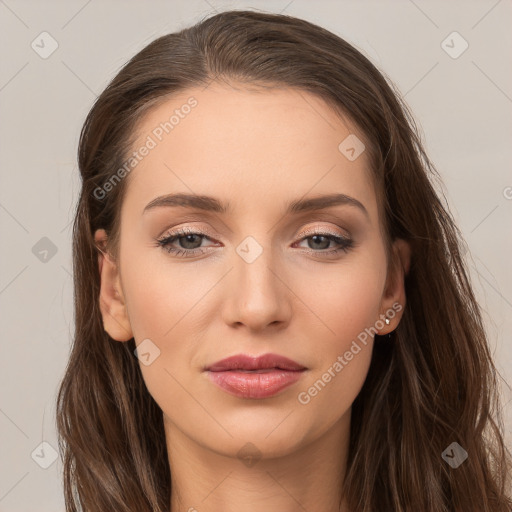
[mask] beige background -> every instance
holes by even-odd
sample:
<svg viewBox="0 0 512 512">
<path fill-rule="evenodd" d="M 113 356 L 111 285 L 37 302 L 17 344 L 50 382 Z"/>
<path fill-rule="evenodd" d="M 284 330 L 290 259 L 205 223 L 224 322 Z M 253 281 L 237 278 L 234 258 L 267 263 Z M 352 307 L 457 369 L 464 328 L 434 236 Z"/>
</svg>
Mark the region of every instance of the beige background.
<svg viewBox="0 0 512 512">
<path fill-rule="evenodd" d="M 188 26 L 211 12 L 244 7 L 289 14 L 312 21 L 340 35 L 360 49 L 400 88 L 423 130 L 427 150 L 444 179 L 446 199 L 471 249 L 470 267 L 475 289 L 481 303 L 498 370 L 512 383 L 512 276 L 510 263 L 512 251 L 512 150 L 511 1 L 337 1 L 290 0 L 249 2 L 191 1 L 40 1 L 0 0 L 0 31 L 2 62 L 0 73 L 0 181 L 0 228 L 2 232 L 0 276 L 1 337 L 0 380 L 0 512 L 64 511 L 61 480 L 61 461 L 51 459 L 52 449 L 57 449 L 54 421 L 55 394 L 66 363 L 73 327 L 70 237 L 72 216 L 79 185 L 76 157 L 79 130 L 96 96 L 126 61 L 155 37 Z M 30 46 L 46 30 L 59 46 L 46 60 Z M 507 436 L 512 436 L 512 393 L 505 387 L 504 398 Z M 452 54 L 461 50 L 465 40 L 470 46 L 457 58 L 450 57 L 441 44 L 455 30 L 462 36 L 448 39 Z M 44 36 L 46 52 L 51 49 L 49 36 Z M 45 261 L 41 261 L 41 250 L 48 250 Z"/>
</svg>

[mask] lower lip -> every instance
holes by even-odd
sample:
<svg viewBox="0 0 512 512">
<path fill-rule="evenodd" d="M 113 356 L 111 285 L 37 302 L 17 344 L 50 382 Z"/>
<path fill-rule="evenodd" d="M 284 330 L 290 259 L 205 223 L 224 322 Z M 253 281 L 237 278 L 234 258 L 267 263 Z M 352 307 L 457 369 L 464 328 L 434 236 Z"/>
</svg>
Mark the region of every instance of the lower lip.
<svg viewBox="0 0 512 512">
<path fill-rule="evenodd" d="M 227 371 L 207 372 L 211 381 L 225 391 L 235 396 L 242 398 L 260 399 L 270 397 L 299 380 L 304 370 L 297 371 L 274 369 L 272 370 L 257 372 L 246 372 L 234 370 Z"/>
</svg>

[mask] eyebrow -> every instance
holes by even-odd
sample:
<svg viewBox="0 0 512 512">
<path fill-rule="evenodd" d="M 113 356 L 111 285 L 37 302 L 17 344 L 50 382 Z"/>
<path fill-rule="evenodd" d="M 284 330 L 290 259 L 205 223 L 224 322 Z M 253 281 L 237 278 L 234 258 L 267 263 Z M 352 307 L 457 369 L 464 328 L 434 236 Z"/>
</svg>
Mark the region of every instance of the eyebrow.
<svg viewBox="0 0 512 512">
<path fill-rule="evenodd" d="M 143 210 L 143 214 L 150 210 L 159 207 L 185 207 L 223 214 L 229 213 L 232 209 L 231 202 L 223 202 L 211 196 L 178 193 L 176 194 L 170 194 L 157 197 L 148 203 Z M 309 198 L 296 200 L 289 203 L 286 208 L 286 214 L 294 214 L 303 212 L 320 210 L 339 205 L 345 205 L 354 207 L 363 212 L 369 220 L 369 214 L 366 208 L 361 202 L 354 198 L 345 194 L 330 194 Z"/>
</svg>

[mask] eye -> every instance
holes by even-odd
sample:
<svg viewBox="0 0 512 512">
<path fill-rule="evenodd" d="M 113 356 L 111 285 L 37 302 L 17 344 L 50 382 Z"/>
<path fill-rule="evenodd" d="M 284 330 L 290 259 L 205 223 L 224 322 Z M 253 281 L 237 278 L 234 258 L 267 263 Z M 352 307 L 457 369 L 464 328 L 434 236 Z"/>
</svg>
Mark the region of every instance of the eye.
<svg viewBox="0 0 512 512">
<path fill-rule="evenodd" d="M 178 257 L 194 257 L 202 254 L 206 252 L 205 247 L 201 247 L 203 240 L 212 240 L 209 236 L 202 232 L 188 228 L 182 228 L 167 234 L 162 238 L 157 240 L 158 245 L 162 247 L 165 251 Z M 295 244 L 307 241 L 309 248 L 305 252 L 314 254 L 321 257 L 332 257 L 338 255 L 342 251 L 346 253 L 354 246 L 353 240 L 344 236 L 329 232 L 311 231 Z M 333 249 L 326 250 L 331 243 L 335 243 L 338 247 Z M 172 245 L 178 242 L 178 248 Z"/>
<path fill-rule="evenodd" d="M 203 239 L 210 239 L 206 234 L 186 228 L 182 228 L 168 234 L 163 238 L 157 240 L 159 246 L 160 246 L 166 251 L 179 257 L 192 257 L 205 253 L 204 248 L 200 248 Z M 179 248 L 173 247 L 172 244 L 177 241 L 184 247 Z"/>
<path fill-rule="evenodd" d="M 336 256 L 342 251 L 346 253 L 354 246 L 353 240 L 349 238 L 328 232 L 314 232 L 302 238 L 299 243 L 306 241 L 308 242 L 308 246 L 311 250 L 305 252 L 312 252 L 319 256 L 324 257 Z M 338 247 L 334 249 L 326 250 L 333 241 Z"/>
</svg>

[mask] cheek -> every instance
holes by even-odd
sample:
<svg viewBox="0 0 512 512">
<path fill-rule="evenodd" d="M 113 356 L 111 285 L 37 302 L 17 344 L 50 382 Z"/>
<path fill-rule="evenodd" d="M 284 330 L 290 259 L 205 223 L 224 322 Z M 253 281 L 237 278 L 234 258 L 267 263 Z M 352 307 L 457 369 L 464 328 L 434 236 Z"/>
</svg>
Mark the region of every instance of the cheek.
<svg viewBox="0 0 512 512">
<path fill-rule="evenodd" d="M 350 410 L 366 379 L 371 360 L 372 350 L 372 341 L 365 345 L 360 343 L 348 344 L 346 351 L 336 351 L 325 358 L 325 365 L 313 373 L 297 392 L 296 398 L 298 411 L 303 419 L 309 423 L 309 434 L 316 437 L 344 418 Z M 350 353 L 350 360 L 347 358 Z"/>
<path fill-rule="evenodd" d="M 313 345 L 322 350 L 312 350 L 316 361 L 311 369 L 311 373 L 297 392 L 296 399 L 302 414 L 319 419 L 311 422 L 312 434 L 320 435 L 326 427 L 339 421 L 350 409 L 366 380 L 372 356 L 373 344 L 373 332 L 369 329 L 374 323 L 377 300 L 376 294 L 368 288 L 362 290 L 355 287 L 352 294 L 348 282 L 346 287 L 331 297 L 332 301 L 324 303 L 325 322 L 333 332 L 329 331 L 326 336 L 318 336 Z"/>
<path fill-rule="evenodd" d="M 321 351 L 311 351 L 312 355 L 315 359 L 315 364 L 310 375 L 298 392 L 297 401 L 304 410 L 312 414 L 314 410 L 323 416 L 326 425 L 334 422 L 349 409 L 364 383 L 371 361 L 375 323 L 379 319 L 381 302 L 385 279 L 385 260 L 376 258 L 380 251 L 376 247 L 374 252 L 360 253 L 358 259 L 348 260 L 346 265 L 332 266 L 334 270 L 308 274 L 307 279 L 301 279 L 299 288 L 294 288 L 300 297 L 308 297 L 307 305 L 314 314 L 301 321 L 304 332 L 308 332 L 315 348 L 321 347 Z M 317 336 L 312 328 L 313 321 L 317 326 Z"/>
<path fill-rule="evenodd" d="M 123 266 L 123 289 L 125 293 L 127 311 L 134 336 L 137 341 L 147 338 L 152 338 L 159 340 L 170 338 L 174 331 L 174 326 L 179 327 L 181 321 L 205 293 L 206 284 L 202 285 L 190 271 L 180 271 L 176 266 L 166 265 L 165 256 L 154 257 L 162 250 L 155 248 L 148 254 L 142 254 L 138 256 L 134 251 Z"/>
<path fill-rule="evenodd" d="M 336 351 L 344 351 L 345 347 L 362 332 L 366 329 L 374 326 L 381 312 L 380 307 L 385 281 L 385 262 L 367 252 L 361 251 L 357 256 L 347 257 L 345 261 L 326 267 L 317 266 L 313 267 L 311 272 L 305 272 L 293 282 L 293 290 L 306 304 L 308 311 L 304 313 L 309 319 L 302 321 L 305 329 L 311 329 L 313 323 L 318 324 L 318 332 L 324 339 L 322 346 L 331 352 Z M 380 251 L 376 248 L 376 255 Z"/>
<path fill-rule="evenodd" d="M 122 279 L 129 319 L 137 345 L 148 339 L 156 346 L 155 353 L 160 353 L 150 365 L 141 364 L 141 370 L 149 390 L 157 400 L 162 391 L 177 390 L 180 386 L 172 377 L 176 378 L 178 382 L 183 382 L 190 377 L 191 368 L 197 369 L 194 356 L 200 350 L 203 339 L 205 322 L 202 318 L 202 312 L 211 309 L 211 292 L 220 277 L 207 272 L 200 275 L 185 263 L 182 267 L 167 260 L 164 251 L 157 248 L 145 253 L 133 250 L 123 264 Z"/>
<path fill-rule="evenodd" d="M 125 293 L 128 314 L 136 344 L 150 348 L 150 364 L 145 364 L 142 358 L 139 364 L 144 381 L 150 394 L 162 410 L 167 411 L 179 410 L 191 400 L 183 387 L 188 388 L 187 379 L 190 373 L 191 355 L 196 349 L 193 318 L 195 313 L 194 306 L 206 292 L 194 285 L 187 273 L 173 271 L 160 261 L 158 265 L 147 264 L 150 258 L 143 262 L 141 258 L 133 257 L 123 265 L 123 289 Z M 152 340 L 148 345 L 147 339 Z"/>
</svg>

